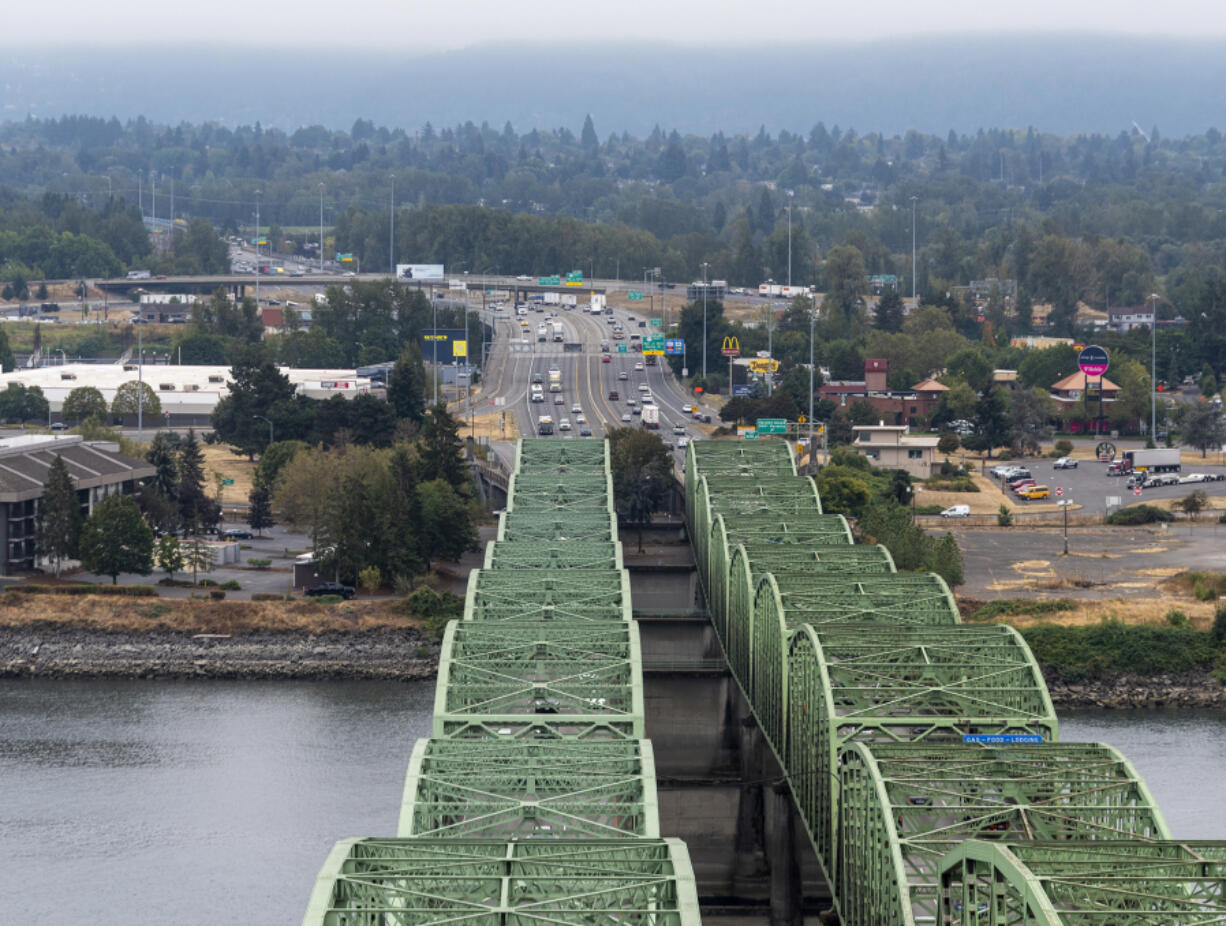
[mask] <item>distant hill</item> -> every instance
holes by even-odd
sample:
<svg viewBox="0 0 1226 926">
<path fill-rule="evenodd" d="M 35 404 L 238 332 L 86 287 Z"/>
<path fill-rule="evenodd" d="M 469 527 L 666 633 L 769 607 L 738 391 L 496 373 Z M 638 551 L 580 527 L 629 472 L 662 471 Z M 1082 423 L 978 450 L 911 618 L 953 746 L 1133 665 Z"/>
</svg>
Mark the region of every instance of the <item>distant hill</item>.
<svg viewBox="0 0 1226 926">
<path fill-rule="evenodd" d="M 577 42 L 569 46 L 489 45 L 454 52 L 402 54 L 340 50 L 174 47 L 22 48 L 0 58 L 0 119 L 84 114 L 171 122 L 215 120 L 230 125 L 256 122 L 291 130 L 311 123 L 347 129 L 358 116 L 393 127 L 510 121 L 518 131 L 564 126 L 578 133 L 586 113 L 592 113 L 599 136 L 624 130 L 641 137 L 655 125 L 700 134 L 754 132 L 760 127 L 806 132 L 816 123 L 894 134 L 913 128 L 932 133 L 1032 126 L 1057 134 L 1117 133 L 1137 122 L 1147 133 L 1156 124 L 1165 137 L 1200 133 L 1217 121 L 1226 123 L 1226 43 L 1088 36 L 998 35 L 930 38 L 857 44 L 697 47 L 675 45 Z"/>
</svg>

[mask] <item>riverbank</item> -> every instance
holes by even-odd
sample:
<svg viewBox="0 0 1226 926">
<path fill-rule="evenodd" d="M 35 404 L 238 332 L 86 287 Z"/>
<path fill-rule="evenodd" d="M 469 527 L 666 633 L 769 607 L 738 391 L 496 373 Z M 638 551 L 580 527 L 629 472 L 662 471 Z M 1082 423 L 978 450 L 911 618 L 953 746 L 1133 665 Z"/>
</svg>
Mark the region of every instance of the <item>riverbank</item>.
<svg viewBox="0 0 1226 926">
<path fill-rule="evenodd" d="M 1054 705 L 1058 708 L 1094 708 L 1115 710 L 1138 709 L 1203 709 L 1226 710 L 1226 687 L 1216 680 L 1209 671 L 1153 676 L 1121 675 L 1113 678 L 1068 682 L 1048 678 L 1048 686 Z"/>
<path fill-rule="evenodd" d="M 438 671 L 438 643 L 415 628 L 310 633 L 295 631 L 261 631 L 228 634 L 169 631 L 104 631 L 45 624 L 0 628 L 0 677 L 193 679 L 355 679 L 398 680 L 432 678 Z"/>
</svg>

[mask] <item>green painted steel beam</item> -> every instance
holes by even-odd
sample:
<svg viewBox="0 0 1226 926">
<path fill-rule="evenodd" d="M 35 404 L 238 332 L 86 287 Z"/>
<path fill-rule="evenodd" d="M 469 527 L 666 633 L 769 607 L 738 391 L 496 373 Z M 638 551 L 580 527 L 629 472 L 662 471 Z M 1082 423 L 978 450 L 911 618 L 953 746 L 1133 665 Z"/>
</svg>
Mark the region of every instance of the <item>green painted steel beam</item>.
<svg viewBox="0 0 1226 926">
<path fill-rule="evenodd" d="M 616 515 L 611 511 L 592 510 L 575 512 L 557 511 L 533 511 L 515 512 L 508 510 L 501 516 L 497 537 L 499 541 L 528 541 L 567 542 L 574 540 L 613 542 L 618 539 Z"/>
<path fill-rule="evenodd" d="M 687 520 L 693 531 L 698 481 L 704 476 L 710 475 L 791 476 L 796 476 L 795 462 L 786 442 L 770 441 L 751 443 L 740 441 L 724 441 L 705 440 L 689 442 L 686 455 L 685 483 Z"/>
<path fill-rule="evenodd" d="M 676 839 L 562 840 L 526 840 L 522 841 L 400 838 L 346 840 L 335 845 L 317 878 L 302 926 L 419 926 L 448 923 L 476 926 L 591 926 L 602 922 L 636 926 L 700 926 L 700 915 L 692 866 L 685 845 Z"/>
<path fill-rule="evenodd" d="M 610 474 L 597 474 L 578 476 L 565 476 L 554 473 L 535 473 L 531 475 L 515 474 L 509 479 L 507 511 L 512 513 L 527 512 L 565 512 L 608 511 L 612 503 L 613 494 Z"/>
<path fill-rule="evenodd" d="M 591 569 L 610 569 L 619 570 L 624 568 L 621 542 L 573 540 L 564 542 L 544 541 L 495 541 L 487 544 L 483 569 L 560 569 L 564 568 Z"/>
<path fill-rule="evenodd" d="M 441 649 L 434 712 L 434 736 L 513 738 L 527 729 L 548 728 L 561 737 L 643 737 L 642 664 L 637 623 L 622 621 L 599 623 L 540 621 L 527 623 L 453 621 L 448 624 Z"/>
<path fill-rule="evenodd" d="M 786 755 L 786 720 L 788 697 L 788 648 L 792 634 L 802 625 L 877 624 L 895 627 L 918 626 L 950 626 L 960 623 L 959 612 L 946 584 L 937 574 L 869 573 L 856 577 L 840 574 L 825 576 L 807 571 L 768 572 L 760 578 L 748 609 L 742 599 L 744 569 L 738 577 L 736 560 L 729 571 L 738 581 L 734 582 L 725 646 L 730 666 L 755 711 L 764 734 L 778 756 Z"/>
<path fill-rule="evenodd" d="M 569 621 L 606 622 L 632 620 L 629 574 L 623 569 L 518 569 L 473 570 L 469 577 L 465 600 L 464 620 L 481 622 Z"/>
<path fill-rule="evenodd" d="M 962 742 L 966 735 L 1037 736 L 1048 742 L 1057 738 L 1058 724 L 1045 683 L 1028 646 L 1013 628 L 1001 625 L 908 627 L 850 624 L 815 627 L 805 623 L 793 633 L 789 646 L 785 767 L 803 821 L 828 876 L 834 878 L 838 862 L 839 754 L 853 742 Z"/>
<path fill-rule="evenodd" d="M 579 441 L 563 439 L 538 439 L 522 440 L 518 441 L 514 472 L 569 471 L 593 470 L 603 472 L 609 469 L 608 447 L 605 441 Z"/>
<path fill-rule="evenodd" d="M 1151 841 L 1171 838 L 1155 801 L 1134 767 L 1117 751 L 1108 745 L 1063 743 L 1002 746 L 854 743 L 842 754 L 839 814 L 841 839 L 838 892 L 840 914 L 845 922 L 903 926 L 937 923 L 941 858 L 965 840 L 978 838 L 1010 843 L 1034 840 L 1076 841 L 1133 839 Z"/>
<path fill-rule="evenodd" d="M 406 779 L 398 835 L 428 838 L 479 838 L 513 839 L 542 837 L 550 839 L 640 837 L 659 837 L 658 808 L 653 754 L 650 740 L 617 741 L 422 739 L 415 745 Z"/>
<path fill-rule="evenodd" d="M 941 860 L 939 922 L 956 926 L 1194 926 L 1226 923 L 1226 842 L 1164 841 L 1021 842 L 1007 845 L 975 839 L 961 843 Z"/>
</svg>

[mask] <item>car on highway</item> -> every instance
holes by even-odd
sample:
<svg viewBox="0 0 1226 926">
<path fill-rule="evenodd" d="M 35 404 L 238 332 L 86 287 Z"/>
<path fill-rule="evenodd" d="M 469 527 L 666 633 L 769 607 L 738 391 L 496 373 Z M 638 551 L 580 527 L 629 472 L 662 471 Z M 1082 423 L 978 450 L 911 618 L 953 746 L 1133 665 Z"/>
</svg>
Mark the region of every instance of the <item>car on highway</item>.
<svg viewBox="0 0 1226 926">
<path fill-rule="evenodd" d="M 348 600 L 354 596 L 355 591 L 354 587 L 338 582 L 325 582 L 306 588 L 305 595 L 308 597 L 317 597 L 335 595 Z"/>
<path fill-rule="evenodd" d="M 960 504 L 947 508 L 940 512 L 940 516 L 944 518 L 958 518 L 970 516 L 970 505 Z"/>
<path fill-rule="evenodd" d="M 582 410 L 580 403 L 574 403 L 571 407 L 571 412 L 574 414 L 581 414 Z"/>
<path fill-rule="evenodd" d="M 544 376 L 542 372 L 537 371 L 532 373 L 531 382 L 534 384 L 543 384 L 544 380 Z"/>
<path fill-rule="evenodd" d="M 1050 491 L 1048 487 L 1043 485 L 1030 485 L 1025 487 L 1018 493 L 1019 497 L 1029 500 L 1035 500 L 1050 498 Z"/>
<path fill-rule="evenodd" d="M 637 404 L 636 399 L 632 396 L 628 396 L 626 400 L 625 400 L 627 407 L 634 408 Z"/>
<path fill-rule="evenodd" d="M 675 435 L 685 435 L 685 429 L 684 425 L 678 423 L 674 424 L 672 430 Z"/>
<path fill-rule="evenodd" d="M 588 421 L 585 416 L 582 412 L 578 412 L 580 413 L 576 413 L 575 419 L 577 424 L 584 424 Z"/>
<path fill-rule="evenodd" d="M 585 424 L 580 426 L 579 435 L 582 437 L 592 437 L 592 432 L 589 426 Z"/>
<path fill-rule="evenodd" d="M 624 423 L 629 423 L 632 421 L 632 417 L 630 413 L 623 413 L 619 419 Z"/>
<path fill-rule="evenodd" d="M 619 400 L 620 396 L 619 392 L 616 390 L 610 390 L 608 393 L 608 399 L 614 401 Z"/>
<path fill-rule="evenodd" d="M 602 354 L 601 363 L 611 363 L 611 357 L 608 353 Z"/>
<path fill-rule="evenodd" d="M 1074 459 L 1066 457 L 1063 457 L 1056 460 L 1053 465 L 1053 469 L 1076 469 L 1078 466 L 1078 461 Z"/>
<path fill-rule="evenodd" d="M 628 380 L 628 373 L 623 370 L 618 372 L 618 380 Z"/>
<path fill-rule="evenodd" d="M 643 371 L 644 367 L 642 361 L 635 363 L 634 367 L 634 371 L 638 372 Z"/>
<path fill-rule="evenodd" d="M 678 450 L 687 448 L 690 440 L 688 436 L 681 436 L 678 440 L 676 445 Z"/>
<path fill-rule="evenodd" d="M 570 431 L 572 427 L 570 420 L 567 418 L 561 418 L 559 422 L 558 427 L 560 431 Z"/>
</svg>

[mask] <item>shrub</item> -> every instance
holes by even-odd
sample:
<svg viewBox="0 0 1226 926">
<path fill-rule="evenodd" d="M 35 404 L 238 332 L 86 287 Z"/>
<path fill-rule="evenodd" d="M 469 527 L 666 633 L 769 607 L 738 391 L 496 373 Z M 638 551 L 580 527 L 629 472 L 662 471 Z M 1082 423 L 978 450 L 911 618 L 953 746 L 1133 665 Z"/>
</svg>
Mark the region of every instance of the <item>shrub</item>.
<svg viewBox="0 0 1226 926">
<path fill-rule="evenodd" d="M 997 514 L 997 525 L 1003 527 L 1009 527 L 1013 525 L 1014 517 L 1011 509 L 1006 504 L 1002 503 L 999 507 Z"/>
<path fill-rule="evenodd" d="M 54 586 L 48 586 L 19 584 L 7 586 L 7 591 L 20 594 L 44 594 L 73 596 L 88 595 L 97 595 L 127 597 L 158 597 L 158 592 L 154 587 L 143 585 L 105 585 L 89 584 Z"/>
<path fill-rule="evenodd" d="M 154 620 L 163 616 L 172 610 L 169 604 L 158 603 L 140 608 L 137 613 L 142 617 Z"/>
<path fill-rule="evenodd" d="M 265 558 L 249 558 L 246 563 L 252 567 L 263 570 L 268 569 L 271 565 L 272 560 Z"/>
<path fill-rule="evenodd" d="M 1197 601 L 1210 601 L 1215 600 L 1219 597 L 1218 590 L 1211 585 L 1204 584 L 1198 580 L 1194 584 L 1193 591 L 1193 595 Z"/>
<path fill-rule="evenodd" d="M 1165 616 L 1165 620 L 1167 624 L 1173 627 L 1184 627 L 1189 624 L 1189 620 L 1187 616 L 1184 612 L 1177 609 L 1169 609 Z"/>
<path fill-rule="evenodd" d="M 1041 665 L 1054 676 L 1065 681 L 1108 677 L 1120 674 L 1152 675 L 1210 669 L 1214 664 L 1216 654 L 1211 635 L 1186 627 L 1162 626 L 1129 626 L 1116 621 L 1105 621 L 1096 627 L 1068 627 L 1046 624 L 1024 629 L 1022 633 Z M 1226 635 L 1226 616 L 1222 631 Z"/>
<path fill-rule="evenodd" d="M 423 644 L 416 647 L 415 652 L 415 658 L 422 659 L 429 657 L 429 647 Z"/>
<path fill-rule="evenodd" d="M 346 599 L 339 595 L 322 595 L 311 598 L 311 600 L 318 604 L 324 604 L 328 605 L 340 603 Z"/>
<path fill-rule="evenodd" d="M 1172 521 L 1173 517 L 1169 512 L 1151 505 L 1142 504 L 1126 508 L 1119 509 L 1111 514 L 1107 519 L 1107 523 L 1113 525 L 1137 525 Z"/>
<path fill-rule="evenodd" d="M 220 589 L 236 591 L 241 590 L 240 584 L 235 580 L 227 580 L 226 582 L 219 584 Z"/>
<path fill-rule="evenodd" d="M 461 618 L 463 611 L 463 599 L 450 592 L 438 592 L 426 585 L 417 589 L 403 600 L 401 607 L 411 615 L 425 619 L 427 631 L 437 638 L 441 638 L 449 620 Z"/>
<path fill-rule="evenodd" d="M 286 600 L 286 596 L 275 593 L 270 593 L 258 592 L 252 594 L 251 601 L 277 601 Z"/>
<path fill-rule="evenodd" d="M 215 600 L 223 600 L 226 596 L 226 592 L 220 589 L 211 589 L 209 592 L 210 599 Z"/>
<path fill-rule="evenodd" d="M 928 489 L 935 491 L 942 491 L 968 493 L 981 491 L 973 480 L 966 476 L 957 476 L 949 480 L 930 480 L 927 484 Z M 960 472 L 958 468 L 951 467 L 951 472 Z"/>
<path fill-rule="evenodd" d="M 1210 633 L 1212 639 L 1215 644 L 1220 645 L 1226 641 L 1226 603 L 1220 603 L 1216 608 L 1213 622 Z"/>
<path fill-rule="evenodd" d="M 1055 442 L 1054 446 L 1053 455 L 1059 457 L 1067 457 L 1074 451 L 1074 445 L 1069 439 L 1060 439 Z"/>
<path fill-rule="evenodd" d="M 919 516 L 924 515 L 939 515 L 945 509 L 940 505 L 917 505 L 912 508 L 915 515 Z"/>
<path fill-rule="evenodd" d="M 1069 598 L 1051 599 L 1018 599 L 1001 599 L 989 602 L 972 614 L 970 619 L 974 621 L 987 621 L 999 616 L 1014 615 L 1030 615 L 1049 614 L 1072 610 L 1077 607 L 1077 602 Z"/>
<path fill-rule="evenodd" d="M 372 594 L 380 588 L 382 584 L 382 575 L 380 569 L 376 566 L 371 565 L 359 571 L 358 578 L 358 583 L 361 588 Z"/>
</svg>

